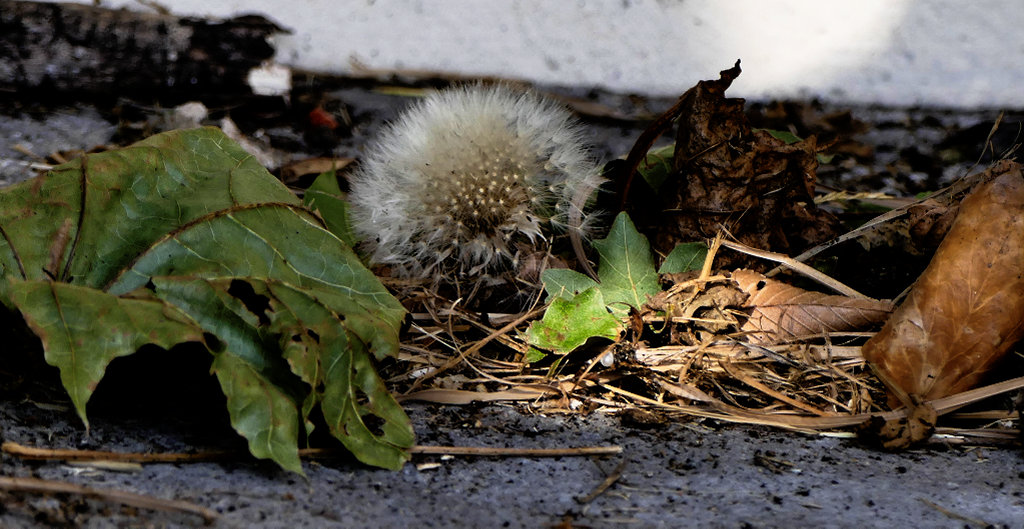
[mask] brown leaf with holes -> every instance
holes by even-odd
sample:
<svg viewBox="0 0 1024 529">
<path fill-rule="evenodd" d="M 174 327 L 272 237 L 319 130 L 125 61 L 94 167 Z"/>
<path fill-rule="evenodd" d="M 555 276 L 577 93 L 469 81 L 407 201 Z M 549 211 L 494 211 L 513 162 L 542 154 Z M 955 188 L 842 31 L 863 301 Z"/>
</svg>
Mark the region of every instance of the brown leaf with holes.
<svg viewBox="0 0 1024 529">
<path fill-rule="evenodd" d="M 892 311 L 892 303 L 873 299 L 862 299 L 805 290 L 776 280 L 770 279 L 754 271 L 742 269 L 732 272 L 732 278 L 749 297 L 744 305 L 749 311 L 749 317 L 739 330 L 748 333 L 748 341 L 761 344 L 775 343 L 828 332 L 849 331 L 862 329 L 885 320 Z"/>
<path fill-rule="evenodd" d="M 863 354 L 895 394 L 923 401 L 954 394 L 974 387 L 1001 357 L 1024 336 L 1024 177 L 1019 164 L 1014 163 L 989 182 L 980 185 L 961 204 L 959 213 L 950 230 L 904 303 L 899 307 L 879 333 L 864 345 Z"/>
</svg>

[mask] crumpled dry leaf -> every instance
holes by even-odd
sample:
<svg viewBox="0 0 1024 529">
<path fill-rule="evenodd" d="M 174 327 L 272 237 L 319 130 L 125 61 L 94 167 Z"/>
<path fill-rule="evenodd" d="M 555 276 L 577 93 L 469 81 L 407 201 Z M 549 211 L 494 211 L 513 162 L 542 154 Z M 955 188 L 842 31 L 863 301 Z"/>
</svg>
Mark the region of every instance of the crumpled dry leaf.
<svg viewBox="0 0 1024 529">
<path fill-rule="evenodd" d="M 661 277 L 672 285 L 668 288 L 652 296 L 639 312 L 642 319 L 649 322 L 666 321 L 686 324 L 668 326 L 670 333 L 668 343 L 695 345 L 703 342 L 702 336 L 708 333 L 715 335 L 733 332 L 739 327 L 738 310 L 748 296 L 737 288 L 727 277 L 720 275 L 704 279 L 685 279 L 686 274 L 666 274 Z M 664 313 L 660 318 L 657 313 Z"/>
<path fill-rule="evenodd" d="M 817 144 L 813 136 L 789 145 L 766 130 L 753 130 L 744 112 L 744 99 L 725 97 L 725 92 L 741 72 L 738 61 L 733 68 L 722 71 L 720 79 L 702 81 L 685 93 L 673 110 L 678 113 L 678 127 L 671 171 L 657 191 L 648 196 L 632 195 L 630 212 L 640 229 L 649 236 L 655 249 L 667 255 L 677 244 L 714 237 L 724 226 L 742 243 L 754 247 L 787 253 L 798 252 L 834 236 L 838 225 L 834 216 L 814 206 L 813 191 L 817 164 Z M 722 256 L 718 265 L 735 267 L 745 256 Z M 638 141 L 641 147 L 651 138 L 646 132 Z M 632 152 L 628 161 L 638 158 Z M 645 186 L 637 184 L 637 193 Z"/>
<path fill-rule="evenodd" d="M 1013 163 L 1001 174 L 978 188 L 964 200 L 949 232 L 906 300 L 891 317 L 881 331 L 864 345 L 863 354 L 894 393 L 905 403 L 907 399 L 925 401 L 961 392 L 975 386 L 986 373 L 1024 334 L 1024 177 L 1019 164 Z"/>
<path fill-rule="evenodd" d="M 743 306 L 750 309 L 749 319 L 741 326 L 740 331 L 749 333 L 746 338 L 751 342 L 760 344 L 773 343 L 826 332 L 847 331 L 861 329 L 884 320 L 892 311 L 892 303 L 884 300 L 862 299 L 805 290 L 776 280 L 770 279 L 755 271 L 740 269 L 732 272 L 732 278 L 749 297 Z"/>
</svg>

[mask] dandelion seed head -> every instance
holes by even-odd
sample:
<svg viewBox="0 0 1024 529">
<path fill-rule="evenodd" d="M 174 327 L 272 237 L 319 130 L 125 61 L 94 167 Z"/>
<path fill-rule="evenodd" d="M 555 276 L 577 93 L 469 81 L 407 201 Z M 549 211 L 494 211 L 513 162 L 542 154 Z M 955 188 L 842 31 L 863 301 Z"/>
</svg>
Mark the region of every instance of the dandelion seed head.
<svg viewBox="0 0 1024 529">
<path fill-rule="evenodd" d="M 582 227 L 588 222 L 582 208 L 602 181 L 596 165 L 581 141 L 581 129 L 565 109 L 531 92 L 520 92 L 503 86 L 485 87 L 476 85 L 434 93 L 411 108 L 383 132 L 351 179 L 351 199 L 354 229 L 366 243 L 372 262 L 391 265 L 400 275 L 427 277 L 453 281 L 516 266 L 518 259 L 513 242 L 520 239 L 534 243 L 545 238 L 545 229 L 552 225 Z"/>
</svg>

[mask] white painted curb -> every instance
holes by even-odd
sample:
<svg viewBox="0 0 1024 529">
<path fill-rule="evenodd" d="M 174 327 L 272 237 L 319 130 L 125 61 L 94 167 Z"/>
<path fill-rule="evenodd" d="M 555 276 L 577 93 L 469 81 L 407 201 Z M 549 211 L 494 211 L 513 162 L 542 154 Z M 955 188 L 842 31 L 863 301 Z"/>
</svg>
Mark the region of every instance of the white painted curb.
<svg viewBox="0 0 1024 529">
<path fill-rule="evenodd" d="M 520 78 L 547 84 L 596 86 L 622 92 L 675 96 L 701 79 L 712 78 L 741 58 L 744 71 L 730 94 L 757 99 L 818 97 L 838 102 L 973 107 L 1024 108 L 1024 3 L 997 0 L 961 1 L 865 0 L 854 2 L 799 0 L 442 0 L 224 0 L 174 0 L 163 3 L 177 14 L 223 18 L 245 13 L 262 13 L 294 33 L 276 38 L 279 62 L 299 68 L 336 73 L 352 72 L 357 65 L 376 70 L 407 69 Z M 137 0 L 103 0 L 100 5 L 146 10 Z"/>
</svg>

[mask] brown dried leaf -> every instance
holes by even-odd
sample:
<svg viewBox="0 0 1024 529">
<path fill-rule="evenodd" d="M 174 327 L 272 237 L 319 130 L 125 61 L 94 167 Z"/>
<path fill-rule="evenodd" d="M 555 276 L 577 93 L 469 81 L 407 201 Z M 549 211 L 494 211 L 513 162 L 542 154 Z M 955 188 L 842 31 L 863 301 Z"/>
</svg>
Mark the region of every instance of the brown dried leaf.
<svg viewBox="0 0 1024 529">
<path fill-rule="evenodd" d="M 817 144 L 814 136 L 790 145 L 763 130 L 753 130 L 745 113 L 743 99 L 726 97 L 725 92 L 741 72 L 738 61 L 735 67 L 722 71 L 719 79 L 702 81 L 685 93 L 673 109 L 679 116 L 672 170 L 660 188 L 649 197 L 632 196 L 630 214 L 641 230 L 647 234 L 656 250 L 668 254 L 678 243 L 712 238 L 724 227 L 742 243 L 752 247 L 788 253 L 796 252 L 833 237 L 838 226 L 834 217 L 814 205 L 813 192 L 817 164 Z M 747 256 L 719 256 L 719 266 L 738 266 L 737 259 L 747 261 Z M 640 143 L 651 138 L 641 137 Z"/>
<path fill-rule="evenodd" d="M 854 298 L 805 290 L 779 281 L 767 278 L 761 274 L 750 270 L 741 269 L 732 272 L 732 277 L 743 291 L 750 295 L 744 306 L 750 309 L 750 316 L 739 330 L 750 333 L 747 339 L 753 343 L 773 343 L 826 332 L 847 331 L 861 329 L 884 320 L 892 310 L 892 304 L 887 301 Z"/>
<path fill-rule="evenodd" d="M 958 393 L 976 385 L 984 375 L 1024 334 L 1024 177 L 1019 164 L 1012 164 L 998 177 L 980 186 L 963 201 L 952 227 L 906 300 L 892 316 L 881 331 L 864 345 L 863 354 L 895 394 L 923 401 Z"/>
</svg>

